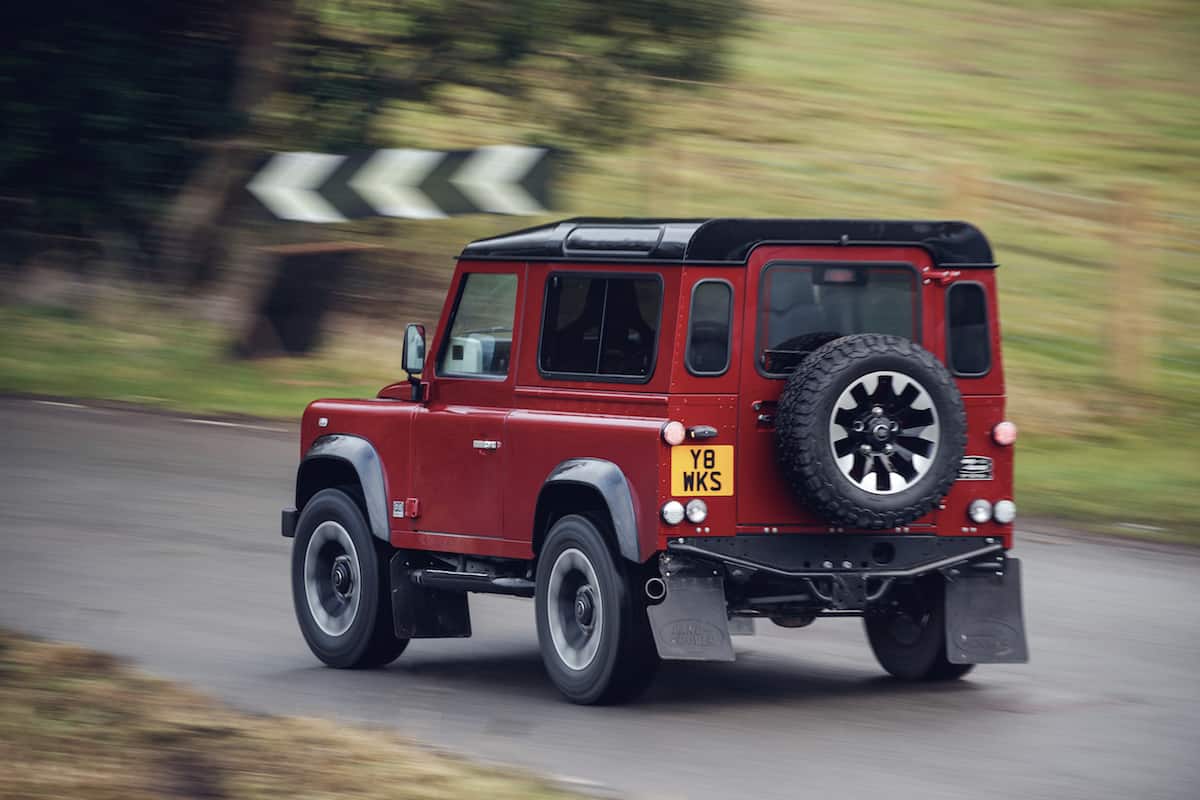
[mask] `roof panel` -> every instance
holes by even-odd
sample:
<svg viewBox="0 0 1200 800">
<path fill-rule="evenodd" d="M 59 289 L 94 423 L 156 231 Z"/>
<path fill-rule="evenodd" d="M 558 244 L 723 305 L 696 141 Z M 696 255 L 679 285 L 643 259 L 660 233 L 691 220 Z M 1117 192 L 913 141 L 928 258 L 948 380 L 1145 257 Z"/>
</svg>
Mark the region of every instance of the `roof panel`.
<svg viewBox="0 0 1200 800">
<path fill-rule="evenodd" d="M 762 243 L 791 244 L 920 246 L 928 251 L 939 265 L 994 266 L 989 242 L 979 230 L 968 223 L 953 221 L 813 220 L 797 219 L 687 219 L 575 218 L 472 242 L 462 251 L 461 258 L 520 260 L 603 260 L 743 264 L 754 247 Z"/>
</svg>

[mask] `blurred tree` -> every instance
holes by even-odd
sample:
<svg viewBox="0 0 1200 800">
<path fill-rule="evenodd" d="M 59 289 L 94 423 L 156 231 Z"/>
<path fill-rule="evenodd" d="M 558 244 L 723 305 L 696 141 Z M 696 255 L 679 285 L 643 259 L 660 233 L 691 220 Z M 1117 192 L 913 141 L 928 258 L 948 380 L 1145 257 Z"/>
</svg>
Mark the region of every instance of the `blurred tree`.
<svg viewBox="0 0 1200 800">
<path fill-rule="evenodd" d="M 102 247 L 114 241 L 144 246 L 154 213 L 194 159 L 196 141 L 227 134 L 242 125 L 228 104 L 234 69 L 228 53 L 235 36 L 233 3 L 214 0 L 174 3 L 117 3 L 49 2 L 20 3 L 0 37 L 0 185 L 7 203 L 4 247 L 7 257 L 63 241 Z"/>
<path fill-rule="evenodd" d="M 381 0 L 298 0 L 297 10 L 302 19 L 289 51 L 289 89 L 300 95 L 307 134 L 319 136 L 326 147 L 349 147 L 363 144 L 373 117 L 388 100 L 429 101 L 448 85 L 474 87 L 525 105 L 540 117 L 555 120 L 543 131 L 547 136 L 590 144 L 620 142 L 631 128 L 633 101 L 649 76 L 704 80 L 721 74 L 721 39 L 732 31 L 742 11 L 739 0 L 418 0 L 404 4 Z"/>
<path fill-rule="evenodd" d="M 258 153 L 270 149 L 340 150 L 397 143 L 377 140 L 375 123 L 389 101 L 434 102 L 449 86 L 472 87 L 525 109 L 545 140 L 572 146 L 612 144 L 628 138 L 648 76 L 702 80 L 721 73 L 721 46 L 742 13 L 742 0 L 175 0 L 166 3 L 135 0 L 105 2 L 22 3 L 17 24 L 7 26 L 0 44 L 0 112 L 4 121 L 0 157 L 0 185 L 9 204 L 24 210 L 20 226 L 25 234 L 130 242 L 170 278 L 187 282 L 202 276 L 221 240 L 213 230 Z"/>
</svg>

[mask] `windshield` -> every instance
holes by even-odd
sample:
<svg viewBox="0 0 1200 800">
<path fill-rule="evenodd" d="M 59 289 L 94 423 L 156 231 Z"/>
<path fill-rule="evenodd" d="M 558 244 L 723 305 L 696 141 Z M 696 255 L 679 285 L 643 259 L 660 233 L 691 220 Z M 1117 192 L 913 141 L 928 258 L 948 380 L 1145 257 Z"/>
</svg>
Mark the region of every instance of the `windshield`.
<svg viewBox="0 0 1200 800">
<path fill-rule="evenodd" d="M 855 333 L 886 333 L 917 340 L 917 279 L 914 270 L 906 266 L 879 266 L 844 264 L 825 265 L 775 263 L 765 266 L 760 286 L 757 346 L 758 367 L 767 375 L 784 375 L 792 371 L 804 356 L 832 339 Z"/>
</svg>

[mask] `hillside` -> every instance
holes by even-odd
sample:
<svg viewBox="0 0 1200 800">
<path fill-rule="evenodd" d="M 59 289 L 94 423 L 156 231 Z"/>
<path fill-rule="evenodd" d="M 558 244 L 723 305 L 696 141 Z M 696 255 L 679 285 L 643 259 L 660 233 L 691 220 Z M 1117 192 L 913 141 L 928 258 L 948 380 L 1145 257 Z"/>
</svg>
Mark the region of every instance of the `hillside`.
<svg viewBox="0 0 1200 800">
<path fill-rule="evenodd" d="M 997 252 L 1012 415 L 1024 432 L 1017 468 L 1022 512 L 1071 517 L 1101 529 L 1187 535 L 1200 519 L 1200 333 L 1200 12 L 1192 0 L 1082 0 L 1072 3 L 929 0 L 914 3 L 762 0 L 735 39 L 723 83 L 688 87 L 663 82 L 646 91 L 644 124 L 620 150 L 575 153 L 558 215 L 956 217 L 979 223 Z M 224 331 L 171 328 L 153 315 L 108 314 L 103 337 L 89 336 L 91 321 L 6 310 L 0 337 L 0 387 L 26 391 L 117 396 L 197 409 L 295 415 L 303 397 L 381 384 L 395 376 L 401 327 L 409 318 L 433 322 L 457 250 L 468 240 L 542 220 L 474 217 L 421 223 L 385 220 L 317 231 L 268 232 L 268 237 L 365 238 L 386 245 L 347 289 L 342 306 L 377 315 L 364 344 L 361 320 L 333 342 L 318 362 L 237 366 L 238 383 L 211 397 L 209 376 L 225 374 Z M 542 106 L 466 91 L 442 96 L 435 107 L 391 104 L 373 137 L 379 145 L 449 147 L 536 139 Z M 52 368 L 73 341 L 88 344 L 67 372 Z M 156 365 L 130 378 L 135 363 Z"/>
</svg>

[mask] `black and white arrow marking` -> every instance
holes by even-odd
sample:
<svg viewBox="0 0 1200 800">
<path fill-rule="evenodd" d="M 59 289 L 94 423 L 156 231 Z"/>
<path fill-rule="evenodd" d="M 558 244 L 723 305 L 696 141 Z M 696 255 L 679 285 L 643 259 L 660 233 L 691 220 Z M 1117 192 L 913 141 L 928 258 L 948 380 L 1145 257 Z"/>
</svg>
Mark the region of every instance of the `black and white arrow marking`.
<svg viewBox="0 0 1200 800">
<path fill-rule="evenodd" d="M 547 152 L 538 148 L 510 146 L 481 147 L 471 155 L 451 180 L 464 194 L 482 210 L 489 213 L 517 215 L 536 215 L 546 210 L 521 184 L 522 179 L 530 173 Z"/>
<path fill-rule="evenodd" d="M 270 210 L 279 218 L 298 221 L 322 223 L 347 221 L 344 217 L 319 194 L 318 189 L 344 160 L 344 156 L 316 153 L 299 152 L 275 154 L 246 187 Z"/>
<path fill-rule="evenodd" d="M 457 151 L 386 149 L 344 156 L 318 153 L 282 153 L 272 156 L 246 187 L 276 217 L 287 220 L 324 223 L 374 216 L 428 219 L 475 213 L 530 215 L 546 213 L 550 205 L 549 186 L 556 159 L 553 151 L 544 148 L 504 145 Z"/>
<path fill-rule="evenodd" d="M 348 184 L 379 214 L 385 216 L 425 219 L 446 217 L 446 213 L 418 188 L 443 159 L 445 154 L 437 151 L 406 149 L 378 150 L 355 174 Z"/>
</svg>

